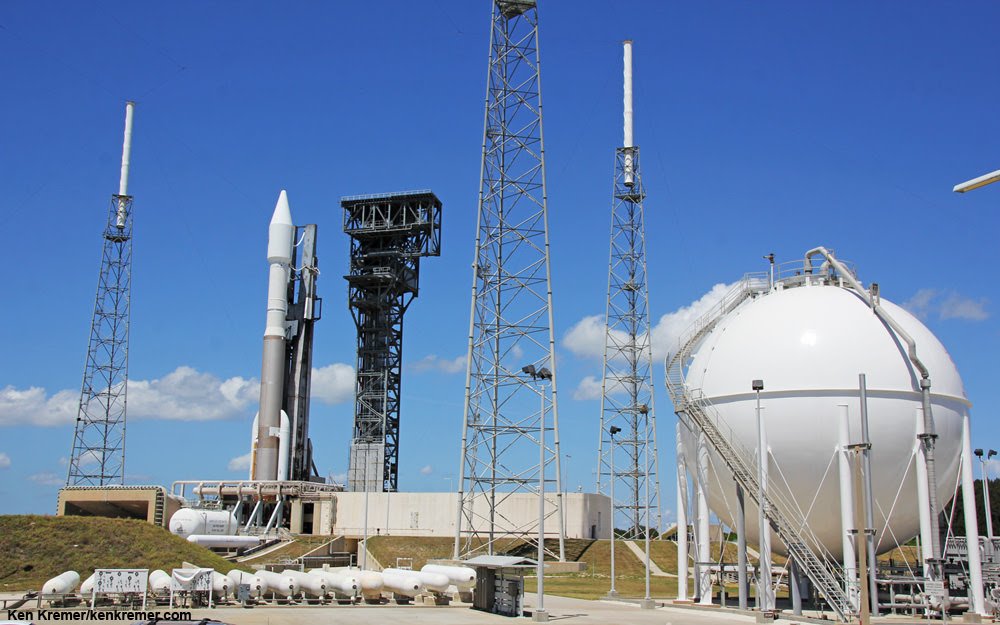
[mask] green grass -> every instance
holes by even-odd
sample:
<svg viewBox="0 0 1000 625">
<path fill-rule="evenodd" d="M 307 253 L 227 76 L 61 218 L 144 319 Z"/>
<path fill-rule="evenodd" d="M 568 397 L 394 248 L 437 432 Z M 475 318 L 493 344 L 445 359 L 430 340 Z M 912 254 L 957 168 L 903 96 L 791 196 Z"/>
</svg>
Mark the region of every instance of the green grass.
<svg viewBox="0 0 1000 625">
<path fill-rule="evenodd" d="M 75 570 L 84 580 L 95 568 L 141 568 L 170 570 L 181 567 L 184 561 L 225 573 L 234 568 L 245 568 L 233 564 L 204 548 L 172 534 L 165 529 L 137 520 L 94 517 L 20 515 L 0 515 L 0 591 L 16 591 L 41 588 L 45 581 L 68 570 Z"/>
<path fill-rule="evenodd" d="M 279 562 L 283 558 L 296 559 L 329 542 L 331 537 L 300 537 L 288 542 L 272 551 L 246 559 L 240 563 L 242 567 L 253 569 L 260 565 Z"/>
<path fill-rule="evenodd" d="M 447 559 L 452 558 L 454 550 L 454 538 L 440 537 L 377 536 L 368 538 L 368 548 L 373 557 L 384 567 L 388 568 L 395 567 L 397 558 L 412 558 L 412 569 L 419 569 L 431 559 Z"/>
</svg>

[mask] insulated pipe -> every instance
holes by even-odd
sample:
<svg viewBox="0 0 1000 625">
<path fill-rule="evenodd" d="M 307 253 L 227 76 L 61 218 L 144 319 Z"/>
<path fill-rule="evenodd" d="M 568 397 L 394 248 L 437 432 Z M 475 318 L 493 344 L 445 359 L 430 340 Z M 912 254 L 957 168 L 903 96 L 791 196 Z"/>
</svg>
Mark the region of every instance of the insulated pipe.
<svg viewBox="0 0 1000 625">
<path fill-rule="evenodd" d="M 926 578 L 931 576 L 930 562 L 933 557 L 932 550 L 932 532 L 931 515 L 929 503 L 929 486 L 925 456 L 925 446 L 918 442 L 915 448 L 918 504 L 918 514 L 920 529 L 921 548 L 923 564 L 923 573 Z M 915 413 L 915 428 L 918 441 L 924 433 L 925 422 L 921 408 L 916 408 Z"/>
<path fill-rule="evenodd" d="M 936 472 L 934 454 L 934 443 L 936 436 L 930 399 L 931 380 L 929 371 L 917 355 L 915 341 L 875 300 L 871 293 L 865 290 L 849 270 L 824 247 L 816 247 L 805 254 L 804 270 L 807 275 L 812 272 L 811 256 L 822 255 L 858 293 L 869 305 L 874 313 L 888 325 L 907 346 L 908 357 L 921 375 L 920 386 L 922 398 L 924 428 L 920 439 L 924 448 L 924 460 L 927 476 L 927 503 L 931 519 L 930 545 L 931 557 L 935 565 L 930 567 L 932 574 L 936 580 L 939 573 L 936 564 L 941 556 L 938 517 Z"/>
<path fill-rule="evenodd" d="M 853 483 L 853 479 L 848 448 L 850 444 L 849 425 L 849 410 L 848 405 L 837 405 L 838 419 L 838 443 L 836 452 L 838 460 L 843 558 L 847 594 L 856 610 L 859 606 L 858 602 L 857 563 L 856 543 L 852 535 L 856 530 L 854 522 L 855 517 Z"/>
<path fill-rule="evenodd" d="M 980 550 L 975 498 L 974 479 L 972 466 L 973 458 L 971 443 L 970 418 L 967 411 L 963 417 L 961 463 L 962 489 L 967 550 L 969 570 L 969 583 L 971 591 L 972 611 L 982 616 L 986 616 L 981 554 Z"/>
<path fill-rule="evenodd" d="M 135 102 L 129 100 L 126 104 L 126 115 L 120 177 L 119 196 L 126 196 L 128 188 L 128 182 L 130 162 L 130 156 L 132 133 L 132 127 Z M 120 230 L 124 229 L 126 220 L 126 200 L 122 197 L 118 199 L 118 210 L 116 218 L 116 227 Z"/>
<path fill-rule="evenodd" d="M 792 598 L 793 614 L 797 616 L 802 616 L 802 610 L 801 575 L 797 562 L 794 558 L 788 558 L 789 568 L 789 590 Z"/>
<path fill-rule="evenodd" d="M 689 553 L 687 540 L 688 532 L 687 508 L 689 500 L 686 464 L 682 434 L 682 424 L 679 419 L 676 425 L 677 490 L 677 535 L 678 569 L 677 575 L 678 585 L 677 601 L 688 601 L 688 557 Z"/>
<path fill-rule="evenodd" d="M 709 564 L 711 560 L 710 545 L 710 510 L 708 502 L 708 470 L 709 456 L 708 445 L 705 435 L 702 431 L 698 437 L 697 458 L 696 499 L 697 497 L 696 543 L 697 560 L 696 564 L 697 578 L 696 582 L 699 605 L 712 605 L 712 591 L 711 570 Z"/>
</svg>

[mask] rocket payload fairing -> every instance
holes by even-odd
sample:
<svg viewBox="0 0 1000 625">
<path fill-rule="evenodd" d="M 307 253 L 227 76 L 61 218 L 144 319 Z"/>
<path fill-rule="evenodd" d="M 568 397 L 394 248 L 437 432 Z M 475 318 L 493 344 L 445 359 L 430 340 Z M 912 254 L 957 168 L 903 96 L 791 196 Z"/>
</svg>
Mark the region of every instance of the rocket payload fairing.
<svg viewBox="0 0 1000 625">
<path fill-rule="evenodd" d="M 294 244 L 295 229 L 291 217 L 286 191 L 282 189 L 270 221 L 267 256 L 270 267 L 267 306 L 266 327 L 264 332 L 259 411 L 257 416 L 251 479 L 260 480 L 287 479 L 288 463 L 287 446 L 285 453 L 280 453 L 281 444 L 279 440 L 283 412 L 282 408 L 286 351 L 287 290 Z M 287 434 L 283 445 L 288 446 Z"/>
</svg>

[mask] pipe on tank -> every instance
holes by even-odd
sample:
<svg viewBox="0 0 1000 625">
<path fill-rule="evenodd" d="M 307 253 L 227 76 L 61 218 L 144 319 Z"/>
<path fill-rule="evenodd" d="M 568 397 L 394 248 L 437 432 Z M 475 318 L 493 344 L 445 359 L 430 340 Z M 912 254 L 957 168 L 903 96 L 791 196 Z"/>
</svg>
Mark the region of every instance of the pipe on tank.
<svg viewBox="0 0 1000 625">
<path fill-rule="evenodd" d="M 870 292 L 864 289 L 851 272 L 824 247 L 817 247 L 805 253 L 804 270 L 807 275 L 812 272 L 812 256 L 822 255 L 868 304 L 876 315 L 882 320 L 906 343 L 908 356 L 921 375 L 919 383 L 922 398 L 924 430 L 920 438 L 924 448 L 924 460 L 927 472 L 928 488 L 928 503 L 931 519 L 931 556 L 934 561 L 930 569 L 936 580 L 940 574 L 938 564 L 941 556 L 937 500 L 937 485 L 934 452 L 934 442 L 937 437 L 935 430 L 930 399 L 931 380 L 929 371 L 923 362 L 918 357 L 914 339 L 878 303 Z"/>
<path fill-rule="evenodd" d="M 848 449 L 850 445 L 849 430 L 849 406 L 841 404 L 837 406 L 838 418 L 838 439 L 837 452 L 839 475 L 843 560 L 846 582 L 846 591 L 856 610 L 858 606 L 857 561 L 856 544 L 852 536 L 855 532 L 854 521 L 855 514 L 853 480 Z"/>
</svg>

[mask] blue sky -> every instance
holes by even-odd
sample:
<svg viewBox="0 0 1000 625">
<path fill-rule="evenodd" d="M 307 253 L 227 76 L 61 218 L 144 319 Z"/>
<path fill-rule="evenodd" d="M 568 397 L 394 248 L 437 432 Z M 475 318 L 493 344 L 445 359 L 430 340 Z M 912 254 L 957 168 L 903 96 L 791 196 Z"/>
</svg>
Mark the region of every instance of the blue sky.
<svg viewBox="0 0 1000 625">
<path fill-rule="evenodd" d="M 267 223 L 280 189 L 287 189 L 295 223 L 317 223 L 323 319 L 317 324 L 311 433 L 321 474 L 345 474 L 351 425 L 350 380 L 356 338 L 346 302 L 347 247 L 338 200 L 349 195 L 431 187 L 443 202 L 443 256 L 422 262 L 421 295 L 406 313 L 400 486 L 407 490 L 448 490 L 457 474 L 488 41 L 489 1 L 447 3 L 7 2 L 0 9 L 0 139 L 0 244 L 3 248 L 0 371 L 0 513 L 52 513 L 69 457 L 109 198 L 117 190 L 125 100 L 136 100 L 130 191 L 136 198 L 126 472 L 131 483 L 244 476 L 235 460 L 247 452 L 265 317 Z M 635 138 L 642 151 L 652 320 L 662 341 L 676 334 L 712 287 L 764 268 L 763 253 L 786 262 L 821 244 L 858 265 L 863 282 L 879 281 L 883 297 L 915 308 L 951 352 L 974 405 L 973 446 L 1000 447 L 996 355 L 1000 344 L 994 264 L 1000 185 L 957 196 L 952 185 L 1000 167 L 1000 90 L 989 70 L 999 51 L 995 32 L 1000 6 L 984 2 L 632 2 L 543 0 L 540 6 L 542 77 L 562 438 L 570 488 L 594 484 L 600 402 L 588 393 L 588 378 L 602 375 L 590 317 L 604 313 L 614 148 L 621 144 L 621 39 L 635 39 Z M 664 509 L 674 509 L 672 438 L 674 419 L 656 367 Z"/>
</svg>

